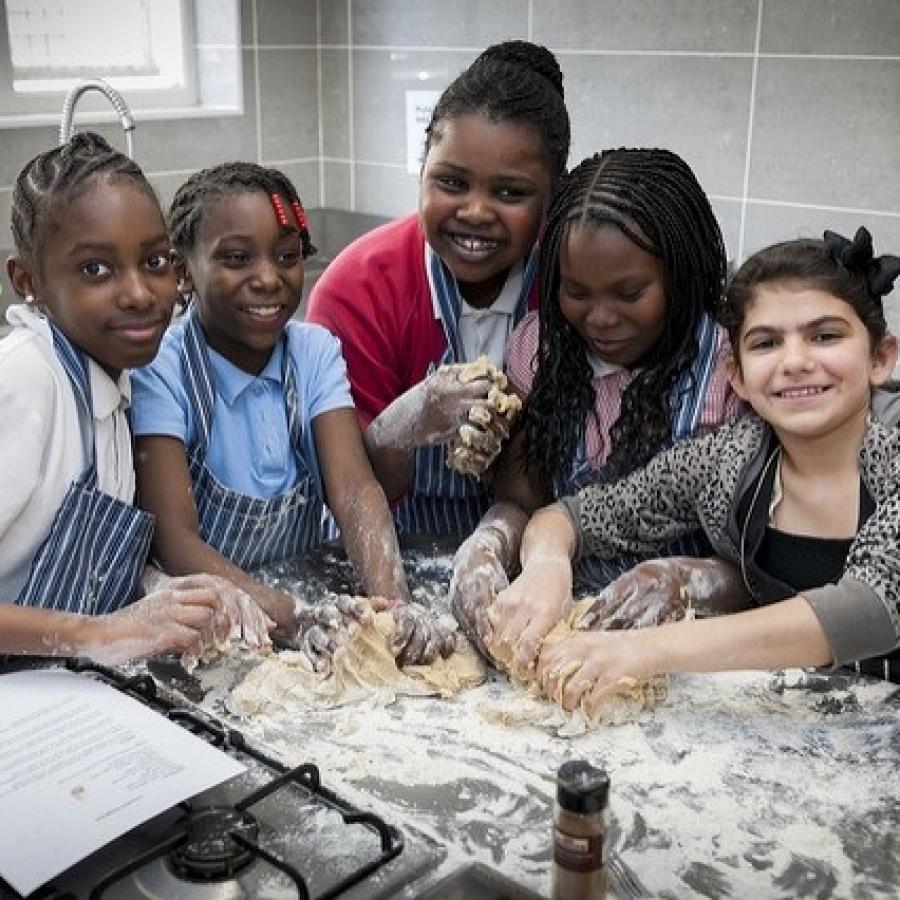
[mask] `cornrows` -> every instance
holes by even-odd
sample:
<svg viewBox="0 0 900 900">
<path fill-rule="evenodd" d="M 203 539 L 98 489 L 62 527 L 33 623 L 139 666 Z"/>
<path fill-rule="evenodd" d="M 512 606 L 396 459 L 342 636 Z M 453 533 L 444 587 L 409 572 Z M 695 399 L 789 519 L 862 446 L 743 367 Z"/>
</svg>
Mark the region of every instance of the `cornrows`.
<svg viewBox="0 0 900 900">
<path fill-rule="evenodd" d="M 556 178 L 564 173 L 569 152 L 570 136 L 569 116 L 565 106 L 561 71 L 553 54 L 542 46 L 523 41 L 508 41 L 488 48 L 446 88 L 434 110 L 426 134 L 426 155 L 431 146 L 441 139 L 441 123 L 448 119 L 471 114 L 481 115 L 492 121 L 531 125 L 541 138 Z"/>
<path fill-rule="evenodd" d="M 706 195 L 688 165 L 675 154 L 661 149 L 620 149 L 609 150 L 585 160 L 568 175 L 552 204 L 542 243 L 542 259 L 539 340 L 535 381 L 524 414 L 526 464 L 549 486 L 569 469 L 584 437 L 588 417 L 594 414 L 596 400 L 587 348 L 561 313 L 559 302 L 559 254 L 571 227 L 615 226 L 643 249 L 663 260 L 666 322 L 661 337 L 622 396 L 620 415 L 611 432 L 612 450 L 602 471 L 602 480 L 613 480 L 643 465 L 671 439 L 670 411 L 671 391 L 682 372 L 688 371 L 698 351 L 693 329 L 703 311 L 716 316 L 727 274 L 726 252 L 719 227 Z"/>
<path fill-rule="evenodd" d="M 273 205 L 273 211 L 282 227 L 292 227 L 287 211 L 288 206 L 293 214 L 301 241 L 303 259 L 317 252 L 310 239 L 307 218 L 296 190 L 290 180 L 279 170 L 260 166 L 249 162 L 230 162 L 199 171 L 190 177 L 176 192 L 168 213 L 168 224 L 170 237 L 176 249 L 185 256 L 194 248 L 200 219 L 210 203 L 226 195 L 237 192 L 260 191 L 268 196 Z"/>
<path fill-rule="evenodd" d="M 81 195 L 95 176 L 130 179 L 158 204 L 155 192 L 139 166 L 126 156 L 115 150 L 100 136 L 91 132 L 78 132 L 64 145 L 56 147 L 33 158 L 20 172 L 15 183 L 11 200 L 11 228 L 17 253 L 32 264 L 38 261 L 44 231 L 54 218 L 62 215 L 67 204 Z"/>
</svg>

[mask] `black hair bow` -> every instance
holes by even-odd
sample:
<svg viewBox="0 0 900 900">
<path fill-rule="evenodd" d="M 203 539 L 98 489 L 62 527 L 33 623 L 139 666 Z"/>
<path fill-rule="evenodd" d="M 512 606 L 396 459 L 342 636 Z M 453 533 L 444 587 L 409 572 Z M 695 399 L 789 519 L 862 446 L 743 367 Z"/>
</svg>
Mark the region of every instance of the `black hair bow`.
<svg viewBox="0 0 900 900">
<path fill-rule="evenodd" d="M 871 234 L 865 227 L 859 227 L 852 241 L 832 231 L 826 230 L 824 234 L 824 242 L 829 253 L 836 262 L 851 272 L 861 275 L 865 279 L 868 291 L 873 300 L 880 303 L 881 298 L 892 291 L 894 282 L 900 274 L 900 257 L 887 254 L 875 257 Z"/>
</svg>

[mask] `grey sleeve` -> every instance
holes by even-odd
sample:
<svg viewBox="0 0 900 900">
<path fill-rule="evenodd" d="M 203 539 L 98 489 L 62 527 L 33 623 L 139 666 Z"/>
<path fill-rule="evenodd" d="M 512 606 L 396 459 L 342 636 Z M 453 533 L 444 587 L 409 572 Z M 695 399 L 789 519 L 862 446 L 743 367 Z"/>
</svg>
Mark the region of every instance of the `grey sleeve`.
<svg viewBox="0 0 900 900">
<path fill-rule="evenodd" d="M 863 659 L 888 653 L 897 647 L 896 632 L 887 608 L 882 600 L 871 586 L 846 574 L 837 584 L 832 584 L 800 593 L 809 603 L 823 628 L 833 656 L 832 667 L 836 668 Z"/>
</svg>

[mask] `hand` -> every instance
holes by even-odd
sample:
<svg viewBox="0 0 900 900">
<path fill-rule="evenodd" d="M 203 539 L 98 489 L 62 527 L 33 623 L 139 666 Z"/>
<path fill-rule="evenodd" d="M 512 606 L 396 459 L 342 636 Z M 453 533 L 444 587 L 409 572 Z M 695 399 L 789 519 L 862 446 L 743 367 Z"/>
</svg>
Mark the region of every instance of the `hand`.
<svg viewBox="0 0 900 900">
<path fill-rule="evenodd" d="M 578 627 L 583 629 L 594 628 L 609 630 L 646 627 L 681 618 L 689 606 L 704 614 L 734 611 L 747 605 L 739 573 L 734 566 L 718 558 L 668 557 L 642 562 L 611 583 L 597 597 L 594 604 L 582 618 Z"/>
<path fill-rule="evenodd" d="M 493 638 L 489 611 L 498 593 L 510 585 L 502 561 L 501 537 L 494 528 L 479 527 L 458 549 L 454 557 L 453 570 L 449 588 L 449 596 L 451 609 L 464 632 L 485 656 L 491 657 L 487 648 Z"/>
<path fill-rule="evenodd" d="M 430 664 L 440 656 L 445 658 L 450 656 L 456 649 L 456 637 L 455 626 L 433 618 L 426 610 L 412 603 L 402 603 L 393 607 L 394 629 L 390 642 L 390 648 L 400 666 L 415 664 Z"/>
<path fill-rule="evenodd" d="M 623 678 L 644 679 L 656 673 L 646 638 L 651 632 L 634 631 L 613 633 L 595 632 L 577 632 L 542 651 L 537 667 L 537 681 L 543 693 L 570 711 L 582 704 L 588 716 L 594 715 L 604 696 L 614 690 Z"/>
<path fill-rule="evenodd" d="M 410 413 L 414 418 L 413 432 L 416 445 L 446 444 L 455 437 L 461 425 L 470 421 L 470 412 L 476 403 L 487 409 L 487 398 L 494 382 L 488 377 L 478 378 L 464 383 L 460 378 L 461 365 L 442 367 L 407 392 L 409 399 Z"/>
<path fill-rule="evenodd" d="M 303 651 L 310 660 L 315 671 L 326 672 L 330 670 L 334 653 L 340 643 L 339 638 L 354 629 L 373 621 L 375 613 L 387 607 L 387 601 L 382 598 L 372 598 L 344 595 L 340 595 L 333 601 L 321 604 L 298 603 L 296 609 L 299 628 L 296 638 L 282 643 Z"/>
<path fill-rule="evenodd" d="M 266 648 L 272 646 L 269 634 L 275 627 L 275 623 L 248 593 L 227 579 L 219 576 L 203 574 L 174 578 L 166 575 L 158 570 L 148 566 L 145 570 L 142 582 L 145 591 L 156 592 L 172 587 L 185 586 L 207 587 L 218 594 L 224 607 L 224 612 L 232 625 L 225 636 L 224 641 L 241 641 L 251 648 Z"/>
<path fill-rule="evenodd" d="M 77 650 L 103 664 L 116 665 L 132 660 L 151 657 L 168 652 L 176 652 L 195 660 L 206 650 L 216 646 L 227 638 L 234 626 L 228 607 L 220 592 L 220 580 L 205 574 L 166 579 L 166 586 L 130 605 L 113 613 L 87 620 L 87 638 L 79 643 Z"/>
<path fill-rule="evenodd" d="M 500 592 L 491 609 L 493 639 L 489 647 L 495 657 L 510 659 L 510 672 L 520 676 L 533 670 L 544 638 L 560 620 L 568 618 L 572 610 L 572 565 L 566 557 L 531 557 L 520 575 L 507 589 Z"/>
</svg>

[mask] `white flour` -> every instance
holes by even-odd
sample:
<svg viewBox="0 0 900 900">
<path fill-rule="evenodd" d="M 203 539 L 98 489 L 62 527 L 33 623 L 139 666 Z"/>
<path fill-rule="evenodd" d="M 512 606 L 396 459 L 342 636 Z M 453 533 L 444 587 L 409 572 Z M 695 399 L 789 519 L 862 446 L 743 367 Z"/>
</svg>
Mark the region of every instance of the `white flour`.
<svg viewBox="0 0 900 900">
<path fill-rule="evenodd" d="M 556 768 L 566 759 L 584 758 L 607 769 L 611 779 L 611 843 L 653 897 L 675 898 L 691 895 L 715 898 L 786 896 L 829 898 L 894 896 L 900 877 L 900 854 L 896 840 L 900 817 L 900 693 L 894 685 L 790 674 L 742 673 L 673 677 L 666 702 L 636 722 L 568 739 L 530 727 L 511 729 L 486 722 L 478 706 L 504 698 L 511 689 L 501 676 L 455 699 L 403 698 L 391 707 L 353 706 L 309 713 L 303 719 L 270 717 L 232 722 L 291 762 L 313 762 L 321 767 L 323 779 L 352 799 L 371 804 L 390 822 L 413 825 L 452 847 L 447 869 L 465 860 L 480 860 L 545 895 L 549 889 L 549 833 Z M 197 672 L 208 692 L 203 706 L 223 716 L 223 698 L 238 679 L 242 666 L 234 660 Z M 433 581 L 416 589 L 419 596 L 441 606 L 451 561 L 448 556 L 413 563 L 414 574 Z"/>
</svg>

